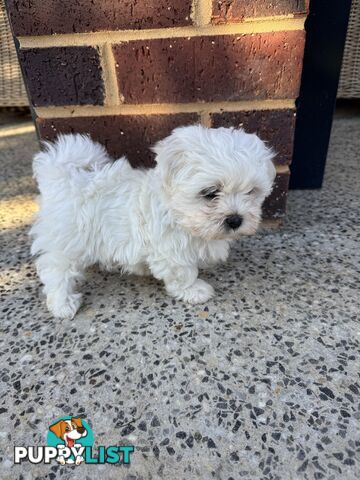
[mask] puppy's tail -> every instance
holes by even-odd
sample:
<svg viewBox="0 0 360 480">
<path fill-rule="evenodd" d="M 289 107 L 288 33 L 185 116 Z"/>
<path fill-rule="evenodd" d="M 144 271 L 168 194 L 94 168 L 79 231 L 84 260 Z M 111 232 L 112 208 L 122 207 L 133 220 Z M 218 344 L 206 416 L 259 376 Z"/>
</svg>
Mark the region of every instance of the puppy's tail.
<svg viewBox="0 0 360 480">
<path fill-rule="evenodd" d="M 45 190 L 49 191 L 49 186 L 54 182 L 58 183 L 64 180 L 69 180 L 74 173 L 89 172 L 94 172 L 100 170 L 106 164 L 111 161 L 104 148 L 99 144 L 92 141 L 88 135 L 70 134 L 68 135 L 59 135 L 54 143 L 44 142 L 44 150 L 35 155 L 33 162 L 33 167 L 34 177 L 37 179 L 41 193 Z"/>
</svg>

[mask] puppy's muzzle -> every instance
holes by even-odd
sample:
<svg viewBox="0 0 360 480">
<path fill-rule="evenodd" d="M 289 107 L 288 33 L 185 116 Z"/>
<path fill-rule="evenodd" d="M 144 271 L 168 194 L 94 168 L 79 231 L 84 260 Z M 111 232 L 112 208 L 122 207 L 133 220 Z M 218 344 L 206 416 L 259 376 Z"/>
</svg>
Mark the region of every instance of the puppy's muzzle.
<svg viewBox="0 0 360 480">
<path fill-rule="evenodd" d="M 243 219 L 241 216 L 237 215 L 231 215 L 226 218 L 224 223 L 225 223 L 226 228 L 230 230 L 236 230 L 242 225 Z"/>
</svg>

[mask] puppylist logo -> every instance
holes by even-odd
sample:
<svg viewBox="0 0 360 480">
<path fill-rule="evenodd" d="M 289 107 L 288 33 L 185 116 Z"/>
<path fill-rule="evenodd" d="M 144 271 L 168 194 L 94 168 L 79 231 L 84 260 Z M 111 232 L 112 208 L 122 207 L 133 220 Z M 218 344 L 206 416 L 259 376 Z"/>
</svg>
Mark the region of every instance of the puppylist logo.
<svg viewBox="0 0 360 480">
<path fill-rule="evenodd" d="M 55 460 L 62 465 L 69 464 L 73 465 L 88 464 L 130 464 L 130 457 L 134 450 L 134 446 L 99 446 L 95 452 L 93 448 L 94 442 L 94 436 L 90 426 L 85 420 L 77 417 L 66 416 L 59 419 L 49 427 L 47 435 L 47 446 L 14 446 L 14 464 L 20 464 L 24 461 L 28 461 L 33 464 L 43 463 L 48 464 Z"/>
</svg>

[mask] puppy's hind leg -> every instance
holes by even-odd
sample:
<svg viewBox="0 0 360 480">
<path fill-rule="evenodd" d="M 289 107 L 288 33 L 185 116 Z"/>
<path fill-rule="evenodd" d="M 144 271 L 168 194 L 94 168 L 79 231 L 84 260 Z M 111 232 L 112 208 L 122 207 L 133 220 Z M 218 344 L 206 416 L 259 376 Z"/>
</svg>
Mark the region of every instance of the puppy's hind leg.
<svg viewBox="0 0 360 480">
<path fill-rule="evenodd" d="M 44 292 L 47 298 L 47 306 L 50 312 L 56 317 L 60 319 L 72 319 L 75 315 L 81 304 L 81 294 L 75 292 L 76 282 L 81 279 L 83 272 L 75 262 L 70 260 L 60 252 L 48 252 L 41 255 L 36 261 L 36 265 L 39 276 L 44 285 Z"/>
</svg>

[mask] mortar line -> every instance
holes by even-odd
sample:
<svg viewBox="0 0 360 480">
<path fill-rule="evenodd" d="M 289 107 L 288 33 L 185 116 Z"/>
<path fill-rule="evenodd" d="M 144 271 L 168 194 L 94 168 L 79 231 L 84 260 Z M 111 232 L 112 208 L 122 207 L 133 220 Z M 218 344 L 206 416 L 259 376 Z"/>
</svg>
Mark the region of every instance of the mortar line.
<svg viewBox="0 0 360 480">
<path fill-rule="evenodd" d="M 278 229 L 282 226 L 283 222 L 286 221 L 286 216 L 283 216 L 285 217 L 274 219 L 264 219 L 261 221 L 260 228 L 265 230 Z"/>
<path fill-rule="evenodd" d="M 105 100 L 104 102 L 105 106 L 113 106 L 118 105 L 121 103 L 119 95 L 117 78 L 115 66 L 115 61 L 112 50 L 111 44 L 105 43 L 101 50 L 101 54 L 100 58 L 102 69 L 103 78 L 105 89 Z"/>
<path fill-rule="evenodd" d="M 305 16 L 296 16 L 291 15 L 285 16 L 251 18 L 239 23 L 215 25 L 208 25 L 200 27 L 192 26 L 178 27 L 155 29 L 110 31 L 87 33 L 57 34 L 52 35 L 30 36 L 21 36 L 17 37 L 20 43 L 20 48 L 44 48 L 62 46 L 101 46 L 107 43 L 115 43 L 128 42 L 134 40 L 143 40 L 186 37 L 187 38 L 201 36 L 238 35 L 244 35 L 260 33 L 303 30 L 304 26 Z"/>
<path fill-rule="evenodd" d="M 200 121 L 201 125 L 205 126 L 210 128 L 212 125 L 211 119 L 211 115 L 210 112 L 206 111 L 204 111 L 200 113 Z"/>
<path fill-rule="evenodd" d="M 212 0 L 193 0 L 192 18 L 195 26 L 200 27 L 208 26 L 211 22 L 212 12 Z"/>
<path fill-rule="evenodd" d="M 78 117 L 100 116 L 113 115 L 148 115 L 186 113 L 195 113 L 206 114 L 237 111 L 262 110 L 295 109 L 295 100 L 289 99 L 283 100 L 266 100 L 244 101 L 221 102 L 201 103 L 200 102 L 177 104 L 123 104 L 108 106 L 93 106 L 89 105 L 81 106 L 61 106 L 35 107 L 36 115 L 42 118 L 55 118 Z"/>
<path fill-rule="evenodd" d="M 290 170 L 288 165 L 275 165 L 277 175 L 278 174 L 286 174 L 290 173 Z"/>
</svg>

